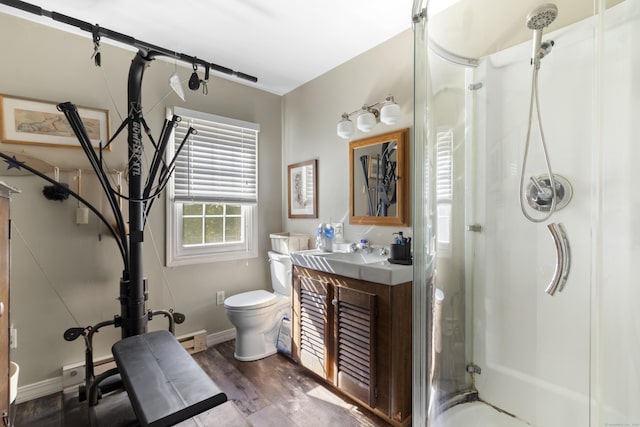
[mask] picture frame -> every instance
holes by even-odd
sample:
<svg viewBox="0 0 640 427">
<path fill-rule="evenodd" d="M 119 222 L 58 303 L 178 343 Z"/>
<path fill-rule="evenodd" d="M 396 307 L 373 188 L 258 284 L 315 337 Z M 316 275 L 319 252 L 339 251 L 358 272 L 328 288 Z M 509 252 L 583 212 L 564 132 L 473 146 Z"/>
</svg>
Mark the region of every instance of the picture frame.
<svg viewBox="0 0 640 427">
<path fill-rule="evenodd" d="M 373 179 L 377 180 L 381 178 L 383 176 L 382 175 L 379 170 L 380 159 L 381 160 L 379 155 L 374 155 L 376 156 L 370 156 L 368 160 L 369 161 L 368 176 L 369 179 Z"/>
<path fill-rule="evenodd" d="M 317 159 L 315 159 L 288 165 L 288 218 L 318 218 L 317 176 L 317 168 L 318 162 Z"/>
<path fill-rule="evenodd" d="M 63 113 L 57 110 L 57 103 L 13 96 L 0 93 L 0 142 L 11 144 L 22 144 L 54 147 L 81 148 L 80 144 Z M 110 127 L 108 110 L 83 107 L 78 106 L 77 109 L 94 148 L 98 149 L 101 141 L 104 146 L 108 143 Z"/>
</svg>

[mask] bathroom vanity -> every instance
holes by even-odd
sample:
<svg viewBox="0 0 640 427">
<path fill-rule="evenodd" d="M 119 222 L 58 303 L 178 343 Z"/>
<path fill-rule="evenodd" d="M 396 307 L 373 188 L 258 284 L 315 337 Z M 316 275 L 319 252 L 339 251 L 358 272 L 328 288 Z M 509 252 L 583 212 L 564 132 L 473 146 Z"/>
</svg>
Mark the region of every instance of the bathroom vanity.
<svg viewBox="0 0 640 427">
<path fill-rule="evenodd" d="M 293 255 L 293 296 L 292 349 L 293 357 L 303 366 L 342 392 L 370 408 L 375 414 L 396 426 L 410 425 L 411 407 L 411 343 L 412 299 L 411 266 L 398 266 L 365 254 L 326 254 L 304 251 Z M 374 279 L 385 283 L 377 283 L 363 278 L 372 273 Z M 398 274 L 381 274 L 388 269 L 403 272 Z M 377 267 L 381 272 L 364 272 Z"/>
</svg>

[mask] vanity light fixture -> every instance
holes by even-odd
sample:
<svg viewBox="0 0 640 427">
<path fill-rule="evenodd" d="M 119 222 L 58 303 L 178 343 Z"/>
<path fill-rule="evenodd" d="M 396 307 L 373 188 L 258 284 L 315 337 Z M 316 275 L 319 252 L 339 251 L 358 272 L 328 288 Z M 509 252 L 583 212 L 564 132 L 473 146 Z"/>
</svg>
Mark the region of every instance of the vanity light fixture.
<svg viewBox="0 0 640 427">
<path fill-rule="evenodd" d="M 337 135 L 344 139 L 348 139 L 354 134 L 355 130 L 354 124 L 350 119 L 352 116 L 357 115 L 356 123 L 359 130 L 363 132 L 370 132 L 376 125 L 379 121 L 385 124 L 390 125 L 396 124 L 399 120 L 401 115 L 400 106 L 394 100 L 393 96 L 389 95 L 384 100 L 368 105 L 365 104 L 361 109 L 348 113 L 343 113 L 340 121 L 337 125 Z"/>
</svg>

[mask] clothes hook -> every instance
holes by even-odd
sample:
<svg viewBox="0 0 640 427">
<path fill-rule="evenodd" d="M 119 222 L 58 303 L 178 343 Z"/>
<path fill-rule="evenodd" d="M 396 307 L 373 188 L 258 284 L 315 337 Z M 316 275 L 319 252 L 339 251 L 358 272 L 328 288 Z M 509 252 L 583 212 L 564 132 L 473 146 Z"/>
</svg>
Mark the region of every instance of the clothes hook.
<svg viewBox="0 0 640 427">
<path fill-rule="evenodd" d="M 208 88 L 207 84 L 209 79 L 210 69 L 210 64 L 207 63 L 205 67 L 205 75 L 204 80 L 201 80 L 200 83 L 202 84 L 203 88 L 203 93 L 205 96 L 208 95 Z"/>
</svg>

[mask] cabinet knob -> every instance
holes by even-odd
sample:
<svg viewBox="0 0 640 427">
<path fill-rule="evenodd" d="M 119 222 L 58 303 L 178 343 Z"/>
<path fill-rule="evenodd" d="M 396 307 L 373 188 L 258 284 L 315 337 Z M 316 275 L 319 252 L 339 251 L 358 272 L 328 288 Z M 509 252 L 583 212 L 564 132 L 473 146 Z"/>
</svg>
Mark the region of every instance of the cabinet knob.
<svg viewBox="0 0 640 427">
<path fill-rule="evenodd" d="M 0 316 L 3 316 L 4 314 L 4 304 L 1 300 L 0 302 Z"/>
<path fill-rule="evenodd" d="M 333 299 L 332 302 L 333 305 L 336 306 L 338 305 L 338 301 L 337 299 Z"/>
</svg>

